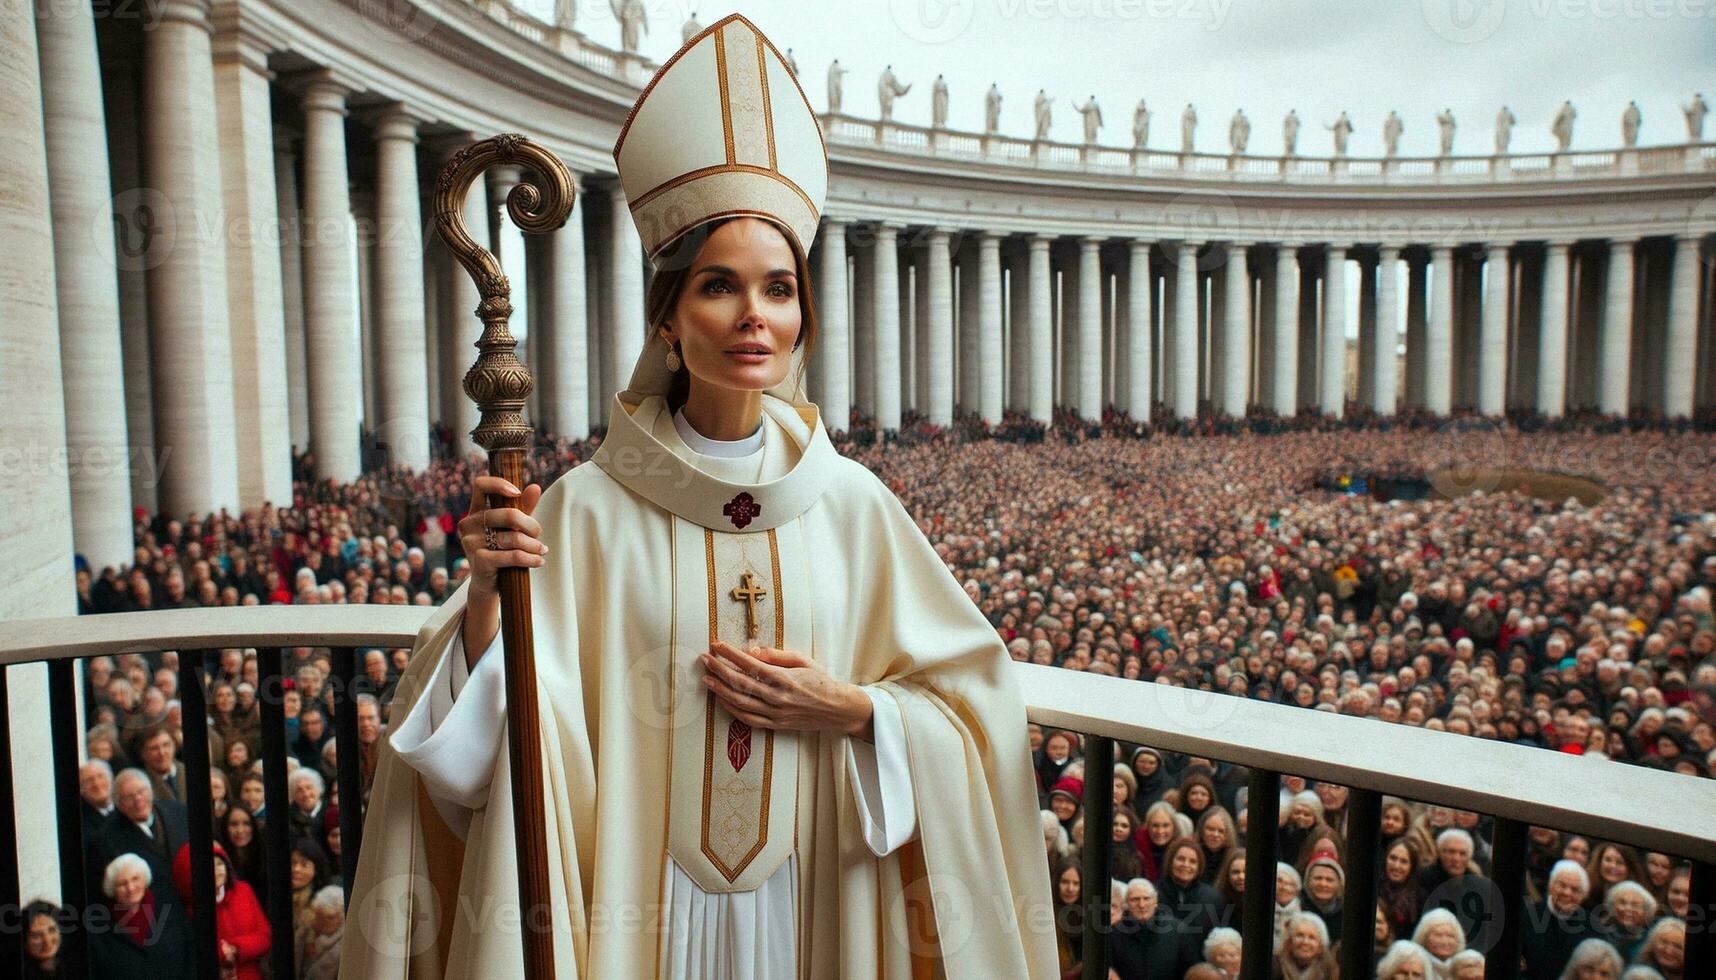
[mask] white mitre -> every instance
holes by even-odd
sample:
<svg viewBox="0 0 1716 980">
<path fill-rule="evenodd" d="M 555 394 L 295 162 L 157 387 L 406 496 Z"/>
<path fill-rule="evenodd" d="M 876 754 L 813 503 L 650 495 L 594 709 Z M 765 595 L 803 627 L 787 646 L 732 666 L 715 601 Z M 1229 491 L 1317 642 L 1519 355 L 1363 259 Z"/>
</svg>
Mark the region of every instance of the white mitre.
<svg viewBox="0 0 1716 980">
<path fill-rule="evenodd" d="M 648 257 L 657 269 L 691 261 L 702 240 L 690 231 L 719 218 L 743 215 L 765 219 L 780 227 L 802 262 L 815 236 L 827 192 L 828 164 L 821 128 L 803 92 L 778 49 L 747 19 L 735 12 L 695 35 L 657 71 L 631 110 L 612 151 L 624 195 Z M 666 342 L 651 330 L 626 392 L 633 395 L 665 394 L 672 379 L 665 366 Z M 801 349 L 784 381 L 769 392 L 790 402 L 808 405 L 799 382 Z"/>
</svg>

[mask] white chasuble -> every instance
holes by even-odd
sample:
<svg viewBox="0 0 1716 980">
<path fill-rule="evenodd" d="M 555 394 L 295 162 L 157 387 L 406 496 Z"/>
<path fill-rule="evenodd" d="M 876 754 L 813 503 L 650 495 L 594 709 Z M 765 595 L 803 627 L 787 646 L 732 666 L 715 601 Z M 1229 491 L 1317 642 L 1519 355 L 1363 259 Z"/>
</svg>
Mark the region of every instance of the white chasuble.
<svg viewBox="0 0 1716 980">
<path fill-rule="evenodd" d="M 536 511 L 550 560 L 531 575 L 553 908 L 535 918 L 554 930 L 557 977 L 693 978 L 908 977 L 947 975 L 1051 976 L 1055 964 L 1045 868 L 1020 701 L 1000 641 L 885 486 L 830 445 L 814 408 L 765 395 L 763 425 L 751 439 L 719 444 L 699 437 L 652 395 L 617 401 L 613 424 L 598 454 L 548 487 Z M 482 978 L 523 976 L 500 638 L 466 677 L 461 639 L 463 586 L 423 629 L 395 702 L 372 796 L 342 956 L 343 978 Z M 753 729 L 724 711 L 703 686 L 699 658 L 717 638 L 739 647 L 766 646 L 801 652 L 872 698 L 874 744 L 835 733 Z"/>
</svg>

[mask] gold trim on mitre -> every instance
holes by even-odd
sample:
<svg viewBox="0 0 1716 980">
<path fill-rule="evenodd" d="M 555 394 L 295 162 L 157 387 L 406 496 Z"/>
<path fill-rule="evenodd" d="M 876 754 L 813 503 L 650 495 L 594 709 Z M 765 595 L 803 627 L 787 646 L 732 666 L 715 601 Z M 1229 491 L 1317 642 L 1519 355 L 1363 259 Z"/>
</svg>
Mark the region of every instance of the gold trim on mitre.
<svg viewBox="0 0 1716 980">
<path fill-rule="evenodd" d="M 745 213 L 769 220 L 786 231 L 801 254 L 809 254 L 827 192 L 827 153 L 821 128 L 807 98 L 777 48 L 746 18 L 735 12 L 694 36 L 656 72 L 629 113 L 612 151 L 622 188 L 648 258 L 652 260 L 686 232 L 720 217 Z"/>
</svg>

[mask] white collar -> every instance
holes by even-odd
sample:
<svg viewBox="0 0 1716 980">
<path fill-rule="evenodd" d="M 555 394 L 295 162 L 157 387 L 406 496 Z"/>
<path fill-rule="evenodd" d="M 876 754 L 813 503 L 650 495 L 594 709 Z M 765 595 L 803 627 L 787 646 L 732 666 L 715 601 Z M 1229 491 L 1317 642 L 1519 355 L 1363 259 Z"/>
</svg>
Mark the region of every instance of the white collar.
<svg viewBox="0 0 1716 980">
<path fill-rule="evenodd" d="M 676 432 L 691 450 L 702 455 L 724 458 L 740 458 L 749 456 L 761 450 L 763 443 L 763 426 L 760 419 L 757 429 L 750 435 L 738 440 L 726 441 L 710 439 L 698 433 L 684 417 L 682 408 L 674 412 L 672 419 Z"/>
</svg>

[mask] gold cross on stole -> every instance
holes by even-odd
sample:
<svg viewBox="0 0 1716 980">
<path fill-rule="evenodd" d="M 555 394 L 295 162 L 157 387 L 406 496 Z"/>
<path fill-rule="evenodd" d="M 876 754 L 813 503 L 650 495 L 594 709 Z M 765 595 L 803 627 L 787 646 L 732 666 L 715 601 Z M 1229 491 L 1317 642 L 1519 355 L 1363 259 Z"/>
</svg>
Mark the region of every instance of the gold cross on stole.
<svg viewBox="0 0 1716 980">
<path fill-rule="evenodd" d="M 741 585 L 731 589 L 731 596 L 734 600 L 746 603 L 745 609 L 748 637 L 754 639 L 758 636 L 759 629 L 756 617 L 756 604 L 768 592 L 755 584 L 752 572 L 746 570 L 741 577 Z"/>
</svg>

